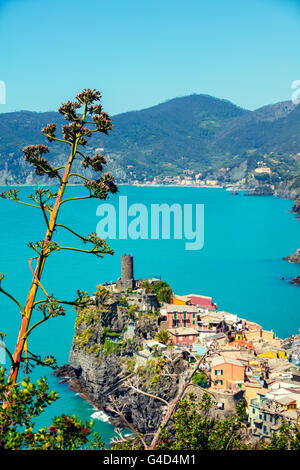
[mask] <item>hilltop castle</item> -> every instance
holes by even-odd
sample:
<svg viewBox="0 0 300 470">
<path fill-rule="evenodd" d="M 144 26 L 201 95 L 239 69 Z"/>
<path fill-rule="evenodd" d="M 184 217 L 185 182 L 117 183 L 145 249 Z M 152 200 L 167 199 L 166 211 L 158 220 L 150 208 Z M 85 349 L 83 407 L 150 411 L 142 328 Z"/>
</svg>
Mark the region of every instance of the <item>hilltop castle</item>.
<svg viewBox="0 0 300 470">
<path fill-rule="evenodd" d="M 116 283 L 112 283 L 114 290 L 119 292 L 128 290 L 126 289 L 134 290 L 142 288 L 142 284 L 146 281 L 151 284 L 155 284 L 161 280 L 155 277 L 153 278 L 134 279 L 133 258 L 133 254 L 125 254 L 121 256 L 121 276 Z"/>
<path fill-rule="evenodd" d="M 146 292 L 143 286 L 143 282 L 147 281 L 150 284 L 154 284 L 160 281 L 160 279 L 156 277 L 152 278 L 134 279 L 134 260 L 132 254 L 125 254 L 121 256 L 121 277 L 116 282 L 106 283 L 102 285 L 116 294 L 127 293 L 127 301 L 129 305 L 137 305 L 142 311 L 149 310 L 156 311 L 159 307 L 159 305 L 155 294 Z"/>
<path fill-rule="evenodd" d="M 134 278 L 133 267 L 133 256 L 130 254 L 125 254 L 121 256 L 121 276 L 116 283 L 116 288 L 120 291 L 129 289 L 134 290 L 136 286 L 136 282 Z"/>
</svg>

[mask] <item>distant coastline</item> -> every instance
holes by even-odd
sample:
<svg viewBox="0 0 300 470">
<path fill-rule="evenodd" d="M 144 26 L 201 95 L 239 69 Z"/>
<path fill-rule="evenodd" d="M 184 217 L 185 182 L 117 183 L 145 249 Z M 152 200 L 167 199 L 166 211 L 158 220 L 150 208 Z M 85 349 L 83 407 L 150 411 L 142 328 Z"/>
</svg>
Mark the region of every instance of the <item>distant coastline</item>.
<svg viewBox="0 0 300 470">
<path fill-rule="evenodd" d="M 118 186 L 122 186 L 145 187 L 167 187 L 190 188 L 201 188 L 222 189 L 226 189 L 226 187 L 218 185 L 198 185 L 194 184 L 194 185 L 171 184 L 147 184 L 141 183 L 137 184 L 131 183 L 117 183 Z M 38 184 L 40 185 L 32 184 L 19 184 L 15 183 L 17 184 L 5 185 L 0 185 L 0 187 L 13 187 L 11 186 L 20 187 L 25 187 L 46 186 L 55 186 L 57 185 L 49 184 Z M 82 187 L 85 185 L 80 183 L 79 183 L 76 183 L 72 184 L 68 184 L 68 186 L 77 187 Z M 244 191 L 247 189 L 242 189 L 244 190 L 240 190 L 240 191 Z"/>
</svg>

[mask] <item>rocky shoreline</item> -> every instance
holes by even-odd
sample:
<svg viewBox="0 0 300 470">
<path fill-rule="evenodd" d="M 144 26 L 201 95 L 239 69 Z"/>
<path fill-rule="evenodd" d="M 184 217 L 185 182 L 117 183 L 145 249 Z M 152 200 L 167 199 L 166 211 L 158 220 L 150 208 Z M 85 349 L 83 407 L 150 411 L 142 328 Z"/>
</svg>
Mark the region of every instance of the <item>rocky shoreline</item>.
<svg viewBox="0 0 300 470">
<path fill-rule="evenodd" d="M 292 263 L 300 263 L 300 249 L 297 249 L 295 253 L 286 257 L 283 258 L 283 260 L 286 260 Z M 295 276 L 290 283 L 290 284 L 295 285 L 300 285 L 300 276 Z"/>
<path fill-rule="evenodd" d="M 298 195 L 295 200 L 292 208 L 292 212 L 298 215 L 297 219 L 298 218 L 300 218 L 300 195 Z"/>
<path fill-rule="evenodd" d="M 151 433 L 155 432 L 159 425 L 165 408 L 162 401 L 156 400 L 147 394 L 155 396 L 157 393 L 161 399 L 169 402 L 176 396 L 178 389 L 180 373 L 184 370 L 182 364 L 178 363 L 173 370 L 174 376 L 176 375 L 178 379 L 170 381 L 168 377 L 160 381 L 159 387 L 143 388 L 146 394 L 140 393 L 132 388 L 134 385 L 126 385 L 125 380 L 131 375 L 124 371 L 120 365 L 120 356 L 112 356 L 107 360 L 99 362 L 90 361 L 85 358 L 86 364 L 90 367 L 83 372 L 80 368 L 75 368 L 70 365 L 64 366 L 56 371 L 54 375 L 58 377 L 72 377 L 68 381 L 69 388 L 73 391 L 78 393 L 86 400 L 90 402 L 97 408 L 105 413 L 109 416 L 109 422 L 114 426 L 118 428 L 125 427 L 124 422 L 118 414 L 111 410 L 112 404 L 109 397 L 112 395 L 118 408 L 122 411 L 126 420 L 131 423 L 133 427 L 143 434 Z M 140 385 L 134 381 L 138 391 Z"/>
<path fill-rule="evenodd" d="M 287 260 L 292 263 L 300 263 L 300 249 L 297 249 L 295 253 L 286 257 L 283 258 L 283 260 Z"/>
</svg>

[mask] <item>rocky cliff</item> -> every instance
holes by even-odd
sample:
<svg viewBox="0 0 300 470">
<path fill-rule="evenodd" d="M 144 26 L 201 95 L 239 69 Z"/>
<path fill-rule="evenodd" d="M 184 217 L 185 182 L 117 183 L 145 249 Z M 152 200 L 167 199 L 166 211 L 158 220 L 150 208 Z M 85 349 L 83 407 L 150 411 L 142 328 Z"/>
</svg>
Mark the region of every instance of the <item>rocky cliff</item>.
<svg viewBox="0 0 300 470">
<path fill-rule="evenodd" d="M 176 357 L 171 355 L 170 360 L 163 359 L 159 354 L 155 357 L 146 354 L 144 347 L 145 340 L 153 338 L 158 330 L 159 319 L 158 315 L 148 312 L 142 314 L 133 306 L 126 305 L 126 296 L 118 294 L 113 294 L 102 288 L 94 305 L 78 310 L 74 337 L 69 358 L 69 365 L 61 367 L 54 375 L 71 377 L 70 388 L 79 392 L 96 406 L 110 415 L 111 421 L 115 426 L 124 427 L 124 423 L 117 414 L 110 409 L 111 404 L 109 396 L 113 396 L 118 408 L 122 410 L 127 420 L 142 433 L 150 433 L 155 431 L 159 424 L 165 406 L 163 402 L 152 397 L 157 395 L 168 402 L 175 397 L 186 363 L 180 355 Z"/>
</svg>

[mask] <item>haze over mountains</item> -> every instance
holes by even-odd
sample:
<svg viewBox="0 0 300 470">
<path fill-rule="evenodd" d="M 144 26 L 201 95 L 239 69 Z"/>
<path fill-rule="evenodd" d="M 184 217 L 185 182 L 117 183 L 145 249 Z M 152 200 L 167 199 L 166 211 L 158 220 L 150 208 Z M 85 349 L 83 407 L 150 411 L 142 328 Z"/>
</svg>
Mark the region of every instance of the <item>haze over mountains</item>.
<svg viewBox="0 0 300 470">
<path fill-rule="evenodd" d="M 255 111 L 248 111 L 229 102 L 206 95 L 191 95 L 174 99 L 143 110 L 120 114 L 112 117 L 113 129 L 109 136 L 102 135 L 93 137 L 85 149 L 86 153 L 93 154 L 96 148 L 102 148 L 104 153 L 108 158 L 108 168 L 120 182 L 130 182 L 133 178 L 141 181 L 157 175 L 178 175 L 188 168 L 197 172 L 207 172 L 223 167 L 235 168 L 250 157 L 259 159 L 263 155 L 272 153 L 290 165 L 291 157 L 296 166 L 291 170 L 296 172 L 298 163 L 294 156 L 300 152 L 300 105 L 296 105 L 289 101 L 266 106 Z M 0 114 L 0 184 L 33 184 L 42 180 L 35 175 L 30 165 L 23 160 L 22 148 L 27 144 L 48 143 L 41 133 L 41 128 L 51 122 L 57 122 L 58 128 L 66 122 L 60 114 L 55 112 L 40 113 L 27 111 Z M 51 152 L 48 159 L 59 163 L 64 162 L 64 145 L 55 143 L 49 145 Z"/>
</svg>

